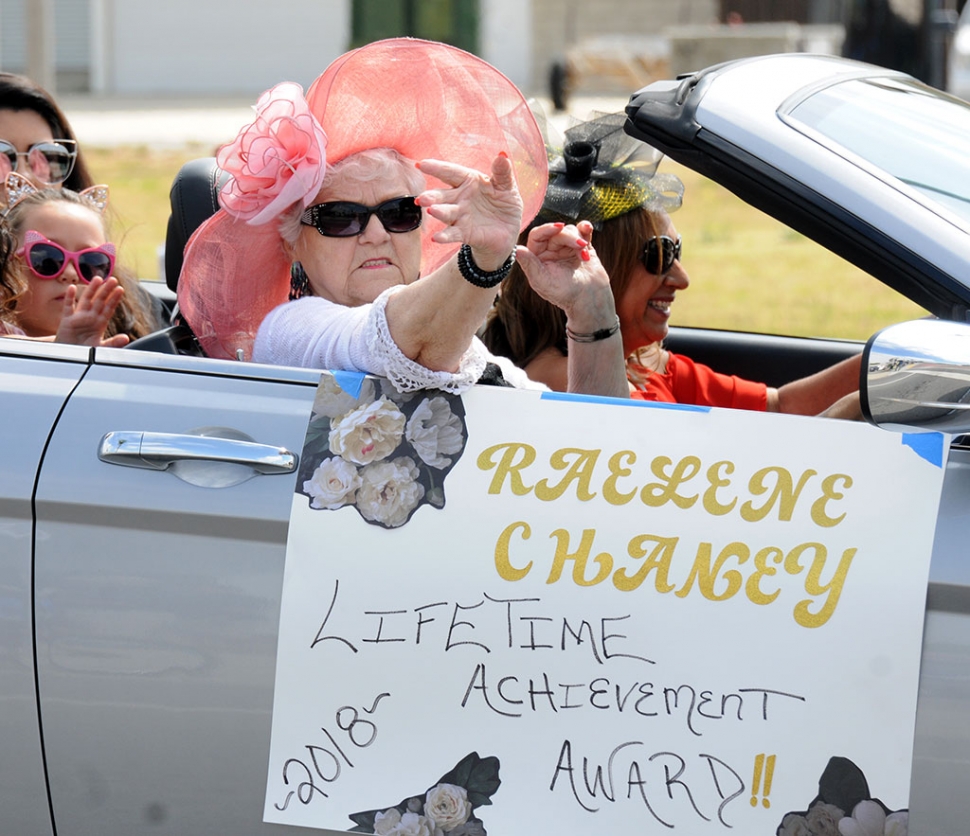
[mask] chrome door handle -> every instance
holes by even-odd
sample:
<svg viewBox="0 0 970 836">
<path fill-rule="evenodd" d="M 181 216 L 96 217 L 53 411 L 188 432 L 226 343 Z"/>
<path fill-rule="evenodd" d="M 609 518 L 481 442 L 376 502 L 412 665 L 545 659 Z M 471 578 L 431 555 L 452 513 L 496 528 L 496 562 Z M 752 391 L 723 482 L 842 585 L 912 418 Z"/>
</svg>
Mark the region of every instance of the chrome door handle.
<svg viewBox="0 0 970 836">
<path fill-rule="evenodd" d="M 110 464 L 165 471 L 178 462 L 208 462 L 236 464 L 251 468 L 258 473 L 267 475 L 293 473 L 296 469 L 299 457 L 286 449 L 244 440 L 206 435 L 180 434 L 131 431 L 108 432 L 101 440 L 98 453 L 100 460 Z"/>
</svg>

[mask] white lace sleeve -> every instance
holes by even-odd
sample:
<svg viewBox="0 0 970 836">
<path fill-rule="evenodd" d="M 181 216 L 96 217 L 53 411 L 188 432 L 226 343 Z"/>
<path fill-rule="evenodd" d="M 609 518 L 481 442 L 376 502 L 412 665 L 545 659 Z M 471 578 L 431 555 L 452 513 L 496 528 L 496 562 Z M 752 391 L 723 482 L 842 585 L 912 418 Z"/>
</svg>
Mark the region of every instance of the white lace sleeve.
<svg viewBox="0 0 970 836">
<path fill-rule="evenodd" d="M 460 360 L 458 371 L 454 373 L 430 370 L 404 355 L 391 337 L 386 318 L 386 302 L 390 294 L 400 289 L 400 285 L 384 291 L 371 305 L 371 310 L 364 327 L 363 337 L 366 348 L 382 371 L 376 373 L 386 376 L 400 392 L 407 392 L 423 389 L 439 389 L 455 394 L 459 394 L 474 385 L 482 375 L 488 360 L 488 353 L 479 340 L 473 338 L 472 343 Z"/>
<path fill-rule="evenodd" d="M 372 304 L 349 308 L 318 297 L 308 297 L 280 305 L 269 314 L 259 328 L 253 350 L 254 362 L 334 370 L 360 371 L 388 378 L 399 391 L 405 392 L 423 389 L 440 389 L 458 395 L 477 383 L 489 361 L 500 367 L 507 382 L 518 388 L 546 388 L 528 379 L 527 375 L 505 358 L 492 356 L 479 339 L 473 338 L 470 347 L 461 358 L 458 371 L 454 373 L 430 370 L 405 356 L 391 338 L 386 318 L 386 302 L 389 295 L 401 288 L 395 287 L 383 292 Z"/>
</svg>

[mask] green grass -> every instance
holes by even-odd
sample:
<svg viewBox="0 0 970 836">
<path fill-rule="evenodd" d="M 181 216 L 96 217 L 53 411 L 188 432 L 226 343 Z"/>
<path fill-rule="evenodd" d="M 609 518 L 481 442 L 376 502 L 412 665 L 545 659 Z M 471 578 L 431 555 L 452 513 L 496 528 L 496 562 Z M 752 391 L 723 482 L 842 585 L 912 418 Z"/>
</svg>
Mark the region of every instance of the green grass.
<svg viewBox="0 0 970 836">
<path fill-rule="evenodd" d="M 691 288 L 677 298 L 671 319 L 676 324 L 798 335 L 864 339 L 893 322 L 926 316 L 926 311 L 826 249 L 748 205 L 722 187 L 681 166 L 665 160 L 661 169 L 677 174 L 686 183 L 684 206 L 671 217 L 684 240 L 684 263 L 691 277 Z"/>
<path fill-rule="evenodd" d="M 179 150 L 155 150 L 144 147 L 127 147 L 107 149 L 85 148 L 85 156 L 93 176 L 97 182 L 107 183 L 110 188 L 110 221 L 112 239 L 119 247 L 119 259 L 137 275 L 146 279 L 159 279 L 158 247 L 164 243 L 169 214 L 169 191 L 175 175 L 183 164 L 192 159 L 213 154 L 208 146 L 190 146 Z"/>
<path fill-rule="evenodd" d="M 925 316 L 925 311 L 833 254 L 754 209 L 714 183 L 667 160 L 661 168 L 678 174 L 686 185 L 684 206 L 672 217 L 685 243 L 685 263 L 691 278 L 691 289 L 679 295 L 671 318 L 674 324 L 786 334 L 864 339 L 889 323 Z M 85 149 L 93 176 L 111 187 L 112 235 L 120 250 L 122 261 L 144 279 L 159 278 L 157 247 L 164 242 L 169 212 L 168 192 L 175 174 L 186 161 L 213 153 L 211 148 L 199 146 L 169 152 L 145 148 Z"/>
</svg>

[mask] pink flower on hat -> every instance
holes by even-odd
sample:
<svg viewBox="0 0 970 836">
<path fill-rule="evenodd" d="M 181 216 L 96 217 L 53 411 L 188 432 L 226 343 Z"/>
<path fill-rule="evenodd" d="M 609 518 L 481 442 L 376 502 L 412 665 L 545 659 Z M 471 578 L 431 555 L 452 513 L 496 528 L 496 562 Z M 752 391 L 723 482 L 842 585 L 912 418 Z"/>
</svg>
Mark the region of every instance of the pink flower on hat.
<svg viewBox="0 0 970 836">
<path fill-rule="evenodd" d="M 234 141 L 220 148 L 216 158 L 219 166 L 231 175 L 219 196 L 220 204 L 231 215 L 254 225 L 267 223 L 299 200 L 305 208 L 319 191 L 325 174 L 327 135 L 307 106 L 301 85 L 284 81 L 262 94 L 254 108 L 257 119 L 240 130 Z"/>
</svg>

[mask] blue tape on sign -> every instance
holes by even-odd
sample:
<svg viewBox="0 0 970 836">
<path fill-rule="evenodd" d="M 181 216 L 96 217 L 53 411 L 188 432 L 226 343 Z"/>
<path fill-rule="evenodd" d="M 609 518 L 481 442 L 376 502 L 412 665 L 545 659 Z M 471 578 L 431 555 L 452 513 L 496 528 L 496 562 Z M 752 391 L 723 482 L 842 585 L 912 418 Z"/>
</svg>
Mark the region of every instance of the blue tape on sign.
<svg viewBox="0 0 970 836">
<path fill-rule="evenodd" d="M 359 398 L 363 382 L 366 376 L 364 373 L 351 371 L 339 371 L 331 370 L 331 373 L 342 390 L 355 398 Z"/>
<path fill-rule="evenodd" d="M 942 467 L 944 437 L 941 433 L 933 432 L 925 433 L 903 433 L 902 438 L 902 444 L 911 448 L 922 458 L 937 467 Z"/>
<path fill-rule="evenodd" d="M 543 392 L 540 398 L 550 400 L 587 402 L 591 403 L 610 404 L 624 406 L 656 408 L 706 413 L 710 411 L 711 407 L 683 404 L 676 404 L 642 400 L 559 392 Z"/>
</svg>

